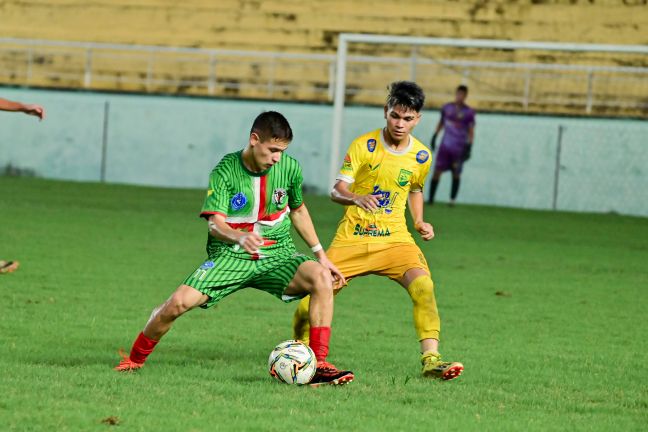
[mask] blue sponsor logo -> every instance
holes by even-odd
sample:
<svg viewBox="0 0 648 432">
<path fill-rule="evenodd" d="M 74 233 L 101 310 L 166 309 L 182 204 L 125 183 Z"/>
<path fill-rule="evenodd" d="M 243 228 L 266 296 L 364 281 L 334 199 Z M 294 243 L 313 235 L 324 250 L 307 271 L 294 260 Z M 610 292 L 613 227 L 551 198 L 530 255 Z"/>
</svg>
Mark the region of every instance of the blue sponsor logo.
<svg viewBox="0 0 648 432">
<path fill-rule="evenodd" d="M 416 158 L 417 162 L 421 164 L 425 163 L 429 158 L 429 152 L 425 151 L 427 150 L 422 150 L 417 153 Z"/>
<path fill-rule="evenodd" d="M 374 151 L 376 147 L 377 143 L 375 139 L 369 139 L 367 142 L 367 148 L 369 152 L 374 152 Z"/>
<path fill-rule="evenodd" d="M 231 202 L 231 206 L 233 210 L 237 211 L 245 207 L 248 201 L 246 197 L 243 193 L 239 192 L 232 198 Z"/>
<path fill-rule="evenodd" d="M 213 268 L 215 265 L 216 264 L 212 261 L 207 261 L 201 265 L 200 268 L 200 269 L 205 270 Z"/>
</svg>

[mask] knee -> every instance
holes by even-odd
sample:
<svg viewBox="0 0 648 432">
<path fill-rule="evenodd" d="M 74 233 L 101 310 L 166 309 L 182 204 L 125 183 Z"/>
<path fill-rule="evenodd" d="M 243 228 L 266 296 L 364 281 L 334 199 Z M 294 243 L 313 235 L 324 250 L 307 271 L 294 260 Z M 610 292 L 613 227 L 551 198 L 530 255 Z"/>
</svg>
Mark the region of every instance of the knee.
<svg viewBox="0 0 648 432">
<path fill-rule="evenodd" d="M 407 289 L 410 296 L 414 304 L 428 304 L 435 301 L 434 292 L 434 285 L 432 279 L 428 276 L 422 276 L 417 279 L 413 281 Z"/>
<path fill-rule="evenodd" d="M 322 295 L 333 295 L 333 284 L 330 272 L 325 268 L 323 266 L 319 266 L 319 268 L 311 274 L 310 281 L 310 293 L 316 293 Z"/>
<path fill-rule="evenodd" d="M 160 308 L 160 314 L 164 317 L 172 320 L 180 316 L 189 310 L 189 306 L 183 300 L 181 296 L 177 294 L 173 294 Z"/>
</svg>

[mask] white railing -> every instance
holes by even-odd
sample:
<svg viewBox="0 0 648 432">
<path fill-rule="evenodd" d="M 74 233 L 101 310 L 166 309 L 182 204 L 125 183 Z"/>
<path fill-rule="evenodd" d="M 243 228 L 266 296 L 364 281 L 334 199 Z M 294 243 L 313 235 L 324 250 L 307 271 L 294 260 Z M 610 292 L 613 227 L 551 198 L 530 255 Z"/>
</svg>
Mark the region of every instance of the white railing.
<svg viewBox="0 0 648 432">
<path fill-rule="evenodd" d="M 337 56 L 332 54 L 314 54 L 101 43 L 4 38 L 0 38 L 0 81 L 6 84 L 119 90 L 158 93 L 185 93 L 221 96 L 328 101 L 334 101 Z M 345 66 L 348 77 L 342 91 L 351 103 L 382 103 L 386 83 L 379 79 L 364 79 L 362 69 L 368 66 L 385 73 L 391 79 L 419 79 L 430 100 L 440 100 L 451 96 L 452 88 L 425 82 L 425 77 L 446 77 L 452 80 L 485 85 L 471 93 L 471 99 L 484 108 L 526 111 L 589 113 L 595 111 L 605 114 L 608 107 L 614 116 L 620 110 L 634 110 L 631 115 L 648 111 L 648 68 L 622 66 L 551 64 L 503 61 L 471 61 L 455 59 L 425 57 L 413 48 L 407 57 L 348 55 Z M 468 46 L 487 49 L 503 49 L 520 48 L 553 51 L 595 51 L 648 54 L 648 47 L 475 40 L 467 41 L 437 38 L 434 45 L 447 46 Z M 557 79 L 583 89 L 576 94 L 542 94 L 535 90 L 539 82 Z M 598 90 L 602 82 L 637 89 L 633 97 L 621 95 L 612 98 Z M 361 35 L 374 43 L 394 43 L 394 38 L 375 35 Z M 405 44 L 417 46 L 426 38 L 406 38 Z M 520 83 L 511 88 L 509 82 Z"/>
</svg>

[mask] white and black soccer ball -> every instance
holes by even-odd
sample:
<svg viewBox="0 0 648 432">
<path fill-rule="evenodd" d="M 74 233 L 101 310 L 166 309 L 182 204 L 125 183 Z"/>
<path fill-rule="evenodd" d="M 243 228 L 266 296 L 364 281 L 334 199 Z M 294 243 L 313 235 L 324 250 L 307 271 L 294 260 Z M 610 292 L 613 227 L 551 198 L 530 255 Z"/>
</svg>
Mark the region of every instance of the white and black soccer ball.
<svg viewBox="0 0 648 432">
<path fill-rule="evenodd" d="M 299 341 L 295 340 L 287 340 L 277 345 L 270 354 L 268 362 L 269 374 L 282 383 L 302 385 L 307 384 L 311 381 L 316 371 L 317 361 L 314 352 L 310 347 Z"/>
</svg>

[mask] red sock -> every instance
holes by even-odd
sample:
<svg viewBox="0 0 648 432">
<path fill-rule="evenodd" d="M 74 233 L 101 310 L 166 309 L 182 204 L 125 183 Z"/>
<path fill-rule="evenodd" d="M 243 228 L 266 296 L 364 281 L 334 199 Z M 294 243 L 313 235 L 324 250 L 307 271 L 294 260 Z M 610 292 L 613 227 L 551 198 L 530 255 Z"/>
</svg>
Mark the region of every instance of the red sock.
<svg viewBox="0 0 648 432">
<path fill-rule="evenodd" d="M 138 336 L 133 345 L 130 354 L 130 360 L 136 363 L 141 364 L 145 362 L 147 357 L 154 349 L 156 345 L 159 341 L 151 339 L 146 336 L 141 332 Z"/>
<path fill-rule="evenodd" d="M 327 356 L 329 351 L 329 344 L 331 333 L 331 327 L 310 327 L 310 346 L 314 352 L 318 361 L 326 361 Z"/>
</svg>

